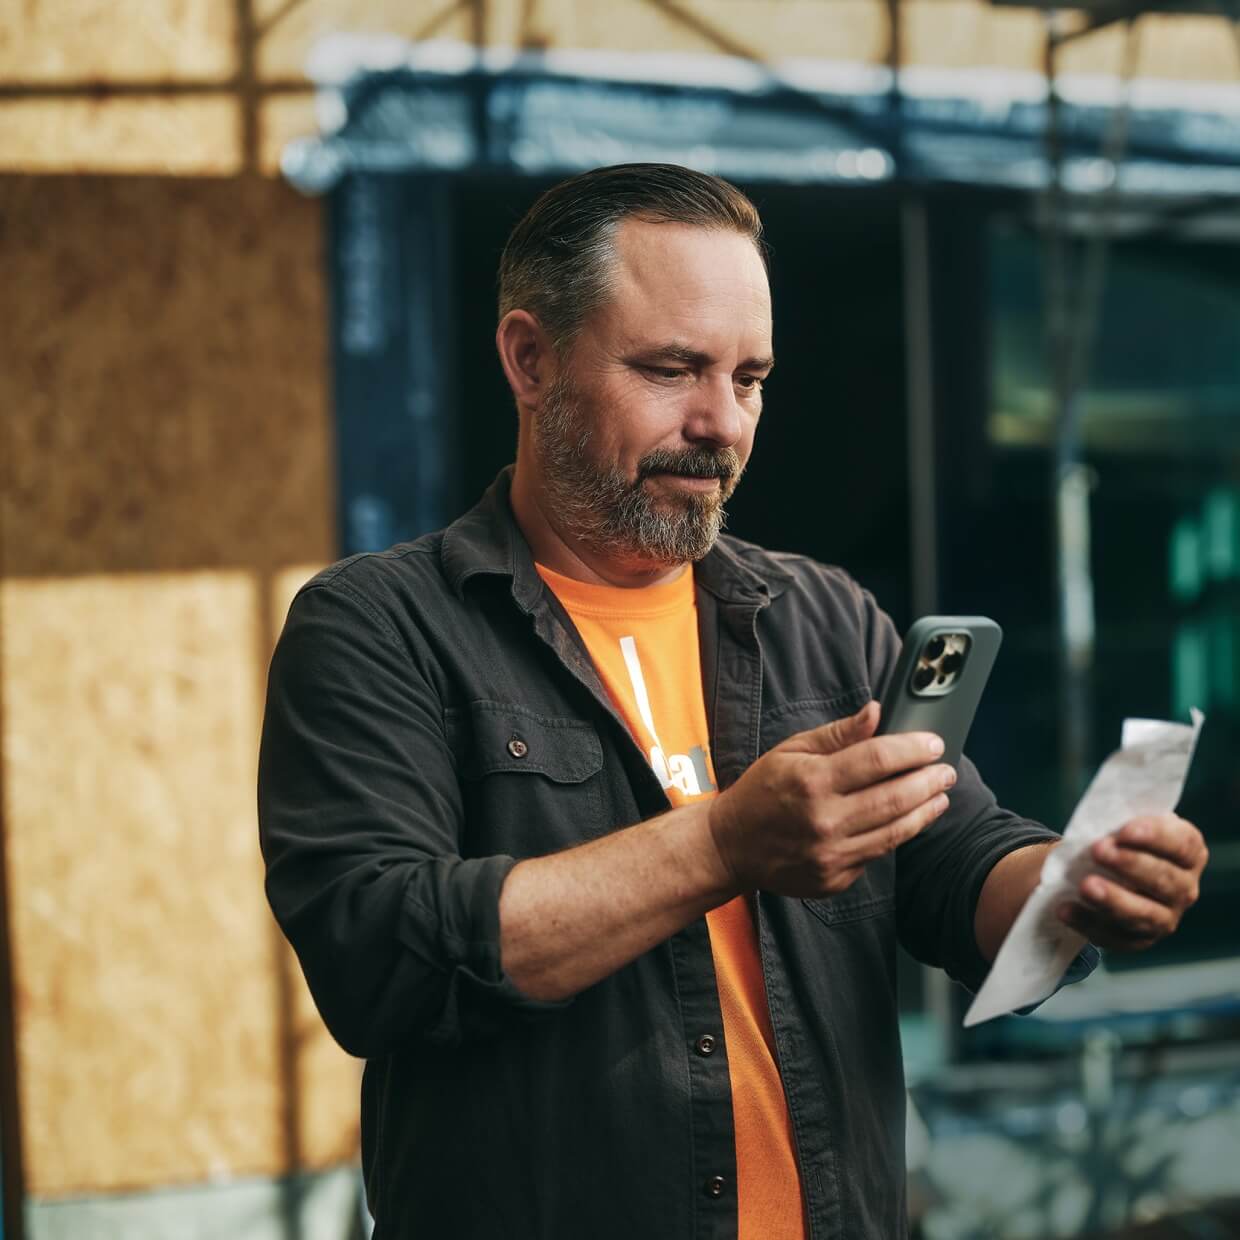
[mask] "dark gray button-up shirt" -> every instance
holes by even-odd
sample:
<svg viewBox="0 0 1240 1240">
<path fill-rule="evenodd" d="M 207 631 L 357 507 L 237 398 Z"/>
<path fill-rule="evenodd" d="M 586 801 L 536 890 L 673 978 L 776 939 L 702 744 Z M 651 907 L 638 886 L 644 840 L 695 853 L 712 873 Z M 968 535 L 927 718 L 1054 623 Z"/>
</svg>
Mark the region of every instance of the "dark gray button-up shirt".
<svg viewBox="0 0 1240 1240">
<path fill-rule="evenodd" d="M 565 1003 L 534 1002 L 502 972 L 498 912 L 500 889 L 515 860 L 558 851 L 668 810 L 662 787 L 602 688 L 583 643 L 538 574 L 509 507 L 506 470 L 476 508 L 443 532 L 336 564 L 306 584 L 294 601 L 271 667 L 259 773 L 259 814 L 270 904 L 297 953 L 324 1021 L 345 1049 L 367 1060 L 362 1093 L 363 1166 L 378 1239 L 701 1240 L 736 1236 L 735 1170 L 728 1063 L 708 932 L 702 919 Z M 833 899 L 804 900 L 757 892 L 755 907 L 762 967 L 813 1240 L 890 1240 L 904 1233 L 904 1095 L 895 988 L 896 942 L 975 989 L 987 972 L 973 935 L 974 912 L 986 874 L 1004 854 L 1053 834 L 999 807 L 966 758 L 945 816 Z M 900 641 L 874 599 L 841 570 L 725 537 L 694 567 L 705 695 L 718 785 L 726 789 L 761 753 L 791 734 L 853 712 L 885 687 Z"/>
</svg>

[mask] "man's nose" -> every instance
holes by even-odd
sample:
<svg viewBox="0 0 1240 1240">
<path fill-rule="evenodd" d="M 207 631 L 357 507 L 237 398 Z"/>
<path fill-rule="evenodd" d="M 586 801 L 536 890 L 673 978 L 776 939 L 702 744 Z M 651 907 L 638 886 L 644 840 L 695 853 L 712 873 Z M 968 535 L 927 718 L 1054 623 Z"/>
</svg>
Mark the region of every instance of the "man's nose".
<svg viewBox="0 0 1240 1240">
<path fill-rule="evenodd" d="M 697 386 L 685 428 L 686 437 L 695 441 L 706 441 L 722 447 L 733 447 L 740 438 L 742 431 L 742 412 L 730 375 L 711 379 Z"/>
</svg>

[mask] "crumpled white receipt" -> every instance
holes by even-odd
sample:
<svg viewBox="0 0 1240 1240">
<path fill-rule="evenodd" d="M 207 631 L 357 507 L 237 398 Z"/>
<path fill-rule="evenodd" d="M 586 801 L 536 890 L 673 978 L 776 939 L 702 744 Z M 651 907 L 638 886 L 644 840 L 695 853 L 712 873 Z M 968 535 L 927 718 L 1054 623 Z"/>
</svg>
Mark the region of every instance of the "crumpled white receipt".
<svg viewBox="0 0 1240 1240">
<path fill-rule="evenodd" d="M 1026 902 L 1005 939 L 985 981 L 962 1021 L 968 1027 L 1048 998 L 1087 940 L 1057 918 L 1056 908 L 1074 897 L 1086 875 L 1107 872 L 1090 855 L 1091 846 L 1135 817 L 1171 812 L 1180 799 L 1204 716 L 1194 708 L 1191 725 L 1142 719 L 1124 720 L 1120 748 L 1103 763 L 1070 818 L 1061 843 L 1045 860 L 1038 886 Z"/>
</svg>

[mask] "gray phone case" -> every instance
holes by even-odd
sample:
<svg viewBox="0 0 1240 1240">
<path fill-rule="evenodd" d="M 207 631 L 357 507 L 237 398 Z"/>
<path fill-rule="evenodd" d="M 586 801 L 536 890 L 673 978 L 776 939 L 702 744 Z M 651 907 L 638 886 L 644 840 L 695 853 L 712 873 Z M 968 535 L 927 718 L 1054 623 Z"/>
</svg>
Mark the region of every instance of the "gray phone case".
<svg viewBox="0 0 1240 1240">
<path fill-rule="evenodd" d="M 877 734 L 924 731 L 937 733 L 945 742 L 943 761 L 958 766 L 975 712 L 1002 641 L 1002 629 L 988 617 L 932 615 L 919 619 L 909 629 L 894 672 L 881 701 L 882 715 Z M 966 633 L 970 640 L 959 673 L 949 689 L 935 696 L 924 696 L 915 690 L 913 680 L 923 651 L 935 636 L 954 633 Z"/>
</svg>

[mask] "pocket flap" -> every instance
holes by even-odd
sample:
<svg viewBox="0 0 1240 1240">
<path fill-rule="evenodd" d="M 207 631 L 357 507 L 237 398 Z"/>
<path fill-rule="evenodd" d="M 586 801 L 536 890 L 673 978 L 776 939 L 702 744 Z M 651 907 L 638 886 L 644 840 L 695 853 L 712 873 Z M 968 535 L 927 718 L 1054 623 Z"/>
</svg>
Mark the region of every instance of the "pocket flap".
<svg viewBox="0 0 1240 1240">
<path fill-rule="evenodd" d="M 519 705 L 490 701 L 475 701 L 468 705 L 468 716 L 458 753 L 461 773 L 466 779 L 478 779 L 495 773 L 538 774 L 560 783 L 580 783 L 599 772 L 603 765 L 602 745 L 593 726 L 577 719 L 539 715 Z"/>
</svg>

